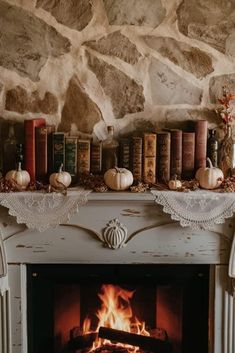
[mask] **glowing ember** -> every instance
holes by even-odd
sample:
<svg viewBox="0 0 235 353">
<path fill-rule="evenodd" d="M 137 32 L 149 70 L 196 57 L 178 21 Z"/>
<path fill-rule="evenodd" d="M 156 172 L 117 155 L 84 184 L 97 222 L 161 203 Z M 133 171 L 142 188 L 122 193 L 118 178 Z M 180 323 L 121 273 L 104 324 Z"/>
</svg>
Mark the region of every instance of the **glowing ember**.
<svg viewBox="0 0 235 353">
<path fill-rule="evenodd" d="M 97 328 L 96 328 L 95 332 L 98 332 L 99 328 L 102 326 L 110 328 L 144 335 L 149 336 L 149 333 L 146 331 L 144 322 L 140 322 L 133 314 L 130 302 L 131 298 L 133 297 L 134 291 L 130 291 L 110 284 L 106 284 L 101 286 L 101 291 L 98 295 L 101 300 L 101 308 L 97 311 L 96 315 L 99 319 Z M 83 330 L 84 334 L 91 332 L 91 321 L 89 318 L 85 318 L 83 325 Z M 98 339 L 93 345 L 91 351 L 105 344 L 111 344 L 111 342 L 106 340 Z M 136 352 L 137 348 L 132 346 L 121 344 L 116 345 L 122 346 Z"/>
</svg>

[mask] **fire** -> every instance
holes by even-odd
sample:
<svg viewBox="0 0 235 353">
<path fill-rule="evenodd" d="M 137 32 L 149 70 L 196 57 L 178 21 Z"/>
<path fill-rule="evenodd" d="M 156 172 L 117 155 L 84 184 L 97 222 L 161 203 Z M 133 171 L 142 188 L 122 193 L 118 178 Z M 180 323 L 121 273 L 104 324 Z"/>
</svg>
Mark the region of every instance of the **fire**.
<svg viewBox="0 0 235 353">
<path fill-rule="evenodd" d="M 96 315 L 98 318 L 98 325 L 95 332 L 98 332 L 99 328 L 102 326 L 123 331 L 136 333 L 148 336 L 150 334 L 146 331 L 144 322 L 140 322 L 133 314 L 131 306 L 130 301 L 134 294 L 134 291 L 123 289 L 121 287 L 109 284 L 101 286 L 101 291 L 98 295 L 101 301 L 101 306 Z M 83 326 L 83 332 L 88 334 L 91 330 L 91 322 L 89 318 L 85 318 Z M 110 341 L 98 339 L 93 345 L 92 350 L 97 348 L 104 344 L 110 343 Z M 126 348 L 132 348 L 134 352 L 138 351 L 132 346 L 125 345 L 121 344 Z"/>
</svg>

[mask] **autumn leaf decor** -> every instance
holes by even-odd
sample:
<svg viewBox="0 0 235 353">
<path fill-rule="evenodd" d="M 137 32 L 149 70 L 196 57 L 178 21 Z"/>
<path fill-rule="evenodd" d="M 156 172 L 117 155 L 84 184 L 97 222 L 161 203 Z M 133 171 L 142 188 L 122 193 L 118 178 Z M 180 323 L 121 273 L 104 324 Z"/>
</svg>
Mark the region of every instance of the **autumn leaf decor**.
<svg viewBox="0 0 235 353">
<path fill-rule="evenodd" d="M 225 178 L 231 176 L 233 168 L 235 167 L 234 145 L 235 143 L 232 137 L 232 130 L 231 128 L 233 124 L 233 120 L 235 117 L 235 93 L 231 93 L 223 86 L 223 96 L 220 98 L 218 100 L 221 106 L 216 110 L 220 115 L 222 119 L 223 125 L 224 125 L 225 135 L 220 145 L 219 156 L 219 167 L 223 172 Z"/>
</svg>

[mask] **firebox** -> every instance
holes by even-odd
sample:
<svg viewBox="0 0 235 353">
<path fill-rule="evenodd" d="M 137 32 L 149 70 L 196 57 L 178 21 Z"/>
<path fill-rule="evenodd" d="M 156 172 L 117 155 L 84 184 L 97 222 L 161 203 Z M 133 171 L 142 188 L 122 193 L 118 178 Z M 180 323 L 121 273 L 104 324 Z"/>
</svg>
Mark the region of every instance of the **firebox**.
<svg viewBox="0 0 235 353">
<path fill-rule="evenodd" d="M 28 353 L 79 353 L 88 352 L 97 353 L 118 352 L 191 353 L 208 353 L 208 318 L 209 296 L 209 265 L 199 265 L 110 265 L 44 265 L 28 265 L 27 270 L 28 342 Z"/>
</svg>

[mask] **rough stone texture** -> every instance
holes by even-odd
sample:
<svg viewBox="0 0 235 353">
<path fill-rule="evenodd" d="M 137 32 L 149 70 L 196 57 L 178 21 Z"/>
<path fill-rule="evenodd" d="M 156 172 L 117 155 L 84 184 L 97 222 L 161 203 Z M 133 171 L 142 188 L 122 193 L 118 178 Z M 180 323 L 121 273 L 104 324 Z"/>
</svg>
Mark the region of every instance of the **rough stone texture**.
<svg viewBox="0 0 235 353">
<path fill-rule="evenodd" d="M 109 22 L 112 25 L 131 25 L 146 26 L 157 27 L 161 23 L 165 16 L 166 12 L 162 4 L 161 0 L 113 0 L 104 0 L 104 4 Z"/>
<path fill-rule="evenodd" d="M 15 111 L 22 114 L 27 112 L 31 112 L 36 113 L 41 112 L 45 114 L 53 114 L 57 113 L 58 109 L 58 101 L 56 97 L 50 92 L 46 92 L 43 98 L 44 99 L 40 99 L 38 91 L 34 91 L 31 95 L 23 88 L 17 85 L 17 87 L 6 92 L 6 98 L 5 109 L 9 111 Z"/>
<path fill-rule="evenodd" d="M 221 98 L 223 94 L 223 86 L 226 86 L 226 89 L 232 93 L 235 93 L 235 73 L 232 74 L 217 76 L 212 77 L 209 82 L 209 89 L 210 99 L 212 103 L 218 103 L 218 98 Z"/>
<path fill-rule="evenodd" d="M 90 21 L 92 17 L 92 8 L 91 3 L 87 0 L 66 1 L 64 0 L 37 0 L 36 7 L 40 7 L 49 12 L 55 17 L 58 22 L 69 27 L 80 31 L 86 27 Z"/>
<path fill-rule="evenodd" d="M 231 52 L 229 48 L 226 48 L 226 42 L 229 37 L 235 31 L 235 11 L 234 0 L 183 0 L 177 11 L 179 30 L 184 34 L 192 38 L 194 38 L 204 42 L 210 45 L 221 52 L 225 53 L 227 50 Z M 231 46 L 230 42 L 227 46 Z"/>
<path fill-rule="evenodd" d="M 101 39 L 97 41 L 92 41 L 84 43 L 87 46 L 105 55 L 110 55 L 115 56 L 128 63 L 133 64 L 137 63 L 141 55 L 138 51 L 135 44 L 134 44 L 126 37 L 119 32 L 121 31 L 116 31 Z"/>
<path fill-rule="evenodd" d="M 185 43 L 177 41 L 175 39 L 167 37 L 143 36 L 143 38 L 148 46 L 157 51 L 163 56 L 167 58 L 175 64 L 179 66 L 185 70 L 193 74 L 198 78 L 202 78 L 209 74 L 209 73 L 213 72 L 212 61 L 211 57 L 201 50 L 195 47 L 193 47 Z"/>
<path fill-rule="evenodd" d="M 75 125 L 78 131 L 90 134 L 92 133 L 94 125 L 102 119 L 102 115 L 99 109 L 96 104 L 92 101 L 84 90 L 76 76 L 73 76 L 70 81 L 66 94 L 66 98 L 64 106 L 62 112 L 62 117 L 61 122 L 58 128 L 60 131 L 64 131 L 68 132 L 71 131 L 71 127 Z"/>
<path fill-rule="evenodd" d="M 127 114 L 134 113 L 144 110 L 144 103 L 145 99 L 143 93 L 143 87 L 119 70 L 103 61 L 87 53 L 88 57 L 88 63 L 90 68 L 96 75 L 106 95 L 110 98 L 112 103 L 114 116 L 118 119 L 123 117 Z"/>
<path fill-rule="evenodd" d="M 172 70 L 167 66 L 156 59 L 152 58 L 149 69 L 149 73 L 152 95 L 152 99 L 154 104 L 159 105 L 182 104 L 186 103 L 187 104 L 195 105 L 200 104 L 201 100 L 202 90 L 195 86 L 178 75 Z"/>
<path fill-rule="evenodd" d="M 10 70 L 17 71 L 20 75 L 27 76 L 34 81 L 38 80 L 40 70 L 46 62 L 49 56 L 57 57 L 69 51 L 70 43 L 53 28 L 24 10 L 0 0 L 0 65 Z"/>
</svg>

